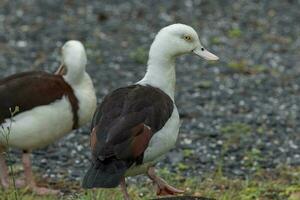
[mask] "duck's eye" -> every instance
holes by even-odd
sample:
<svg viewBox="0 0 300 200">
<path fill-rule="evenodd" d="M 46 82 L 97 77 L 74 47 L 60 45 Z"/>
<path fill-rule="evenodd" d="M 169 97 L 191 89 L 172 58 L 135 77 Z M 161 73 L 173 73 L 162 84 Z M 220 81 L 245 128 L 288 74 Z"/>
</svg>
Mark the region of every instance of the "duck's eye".
<svg viewBox="0 0 300 200">
<path fill-rule="evenodd" d="M 191 41 L 192 40 L 191 36 L 185 35 L 184 38 L 186 41 Z"/>
<path fill-rule="evenodd" d="M 204 51 L 204 48 L 202 46 L 201 51 Z"/>
</svg>

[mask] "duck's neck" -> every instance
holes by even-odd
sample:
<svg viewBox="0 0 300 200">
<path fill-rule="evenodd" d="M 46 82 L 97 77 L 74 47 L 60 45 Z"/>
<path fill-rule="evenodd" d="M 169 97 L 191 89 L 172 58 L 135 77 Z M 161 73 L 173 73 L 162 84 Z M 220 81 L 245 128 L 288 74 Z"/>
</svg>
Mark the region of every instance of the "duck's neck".
<svg viewBox="0 0 300 200">
<path fill-rule="evenodd" d="M 163 91 L 174 101 L 175 85 L 176 81 L 175 64 L 175 57 L 166 55 L 161 52 L 163 51 L 155 51 L 155 49 L 151 48 L 149 55 L 148 65 L 147 67 L 147 71 L 145 75 L 142 80 L 137 83 L 142 84 L 147 84 L 160 89 Z"/>
<path fill-rule="evenodd" d="M 83 78 L 84 77 L 86 72 L 85 71 L 85 66 L 78 65 L 74 65 L 71 67 L 67 67 L 67 72 L 65 76 L 64 74 L 64 79 L 71 85 L 77 85 L 81 83 Z"/>
</svg>

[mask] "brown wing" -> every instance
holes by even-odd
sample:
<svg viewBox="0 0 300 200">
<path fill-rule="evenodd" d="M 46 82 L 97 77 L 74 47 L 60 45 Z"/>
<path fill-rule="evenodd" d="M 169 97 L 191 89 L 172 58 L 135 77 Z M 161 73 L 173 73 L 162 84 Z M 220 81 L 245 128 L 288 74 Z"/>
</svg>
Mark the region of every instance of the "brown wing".
<svg viewBox="0 0 300 200">
<path fill-rule="evenodd" d="M 50 104 L 56 100 L 61 99 L 64 95 L 68 96 L 71 102 L 73 110 L 76 110 L 74 120 L 77 121 L 77 115 L 78 103 L 76 97 L 74 96 L 72 88 L 65 82 L 61 76 L 51 74 L 44 72 L 33 71 L 35 72 L 28 72 L 16 74 L 12 76 L 0 80 L 0 123 L 11 116 L 9 108 L 14 108 L 18 106 L 20 111 L 16 115 L 33 108 L 37 106 Z"/>
<path fill-rule="evenodd" d="M 118 89 L 108 95 L 97 109 L 94 115 L 92 123 L 91 139 L 92 157 L 92 164 L 83 178 L 82 187 L 87 188 L 99 187 L 108 188 L 116 187 L 120 182 L 126 171 L 132 164 L 141 164 L 143 160 L 143 155 L 153 135 L 162 128 L 170 117 L 173 110 L 173 101 L 163 92 L 157 88 L 149 86 L 134 85 L 132 86 Z"/>
<path fill-rule="evenodd" d="M 142 160 L 144 151 L 145 151 L 151 138 L 157 131 L 161 129 L 170 117 L 173 110 L 173 101 L 163 92 L 157 88 L 149 86 L 134 85 L 129 87 L 121 88 L 116 90 L 107 96 L 95 113 L 92 124 L 91 144 L 94 162 L 104 162 L 113 158 L 126 161 L 131 164 L 134 163 L 140 164 Z"/>
</svg>

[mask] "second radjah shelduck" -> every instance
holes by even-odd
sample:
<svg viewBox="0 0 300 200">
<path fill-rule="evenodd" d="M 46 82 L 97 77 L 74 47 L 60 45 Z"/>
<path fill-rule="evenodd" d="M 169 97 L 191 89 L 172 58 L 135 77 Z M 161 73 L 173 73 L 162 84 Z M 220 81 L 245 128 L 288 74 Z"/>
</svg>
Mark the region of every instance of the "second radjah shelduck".
<svg viewBox="0 0 300 200">
<path fill-rule="evenodd" d="M 178 56 L 189 53 L 193 53 L 208 60 L 218 60 L 218 57 L 206 50 L 201 44 L 197 34 L 192 27 L 182 24 L 173 24 L 160 30 L 150 48 L 147 70 L 146 74 L 140 81 L 133 85 L 117 89 L 106 96 L 101 104 L 96 110 L 92 122 L 90 143 L 92 152 L 92 163 L 85 176 L 82 184 L 83 188 L 112 188 L 120 185 L 125 199 L 129 200 L 130 198 L 126 189 L 125 177 L 141 174 L 147 174 L 152 181 L 157 185 L 157 195 L 172 195 L 185 192 L 169 185 L 161 178 L 155 174 L 154 166 L 162 156 L 175 146 L 178 135 L 180 123 L 179 116 L 174 100 L 175 84 L 176 80 L 175 69 L 175 61 Z"/>
<path fill-rule="evenodd" d="M 13 185 L 9 180 L 8 168 L 5 161 L 4 153 L 9 148 L 17 148 L 22 150 L 22 160 L 25 176 L 25 180 L 20 179 L 16 180 L 16 186 L 19 187 L 25 186 L 38 195 L 56 194 L 60 191 L 37 186 L 33 176 L 30 157 L 30 153 L 33 149 L 44 147 L 54 142 L 69 133 L 73 130 L 85 124 L 91 120 L 96 108 L 96 97 L 94 87 L 91 79 L 86 70 L 87 59 L 84 47 L 81 42 L 72 40 L 65 43 L 62 49 L 62 64 L 55 75 L 42 71 L 32 71 L 15 74 L 0 80 L 0 183 L 3 188 L 7 189 Z M 15 107 L 19 107 L 19 111 L 15 113 L 11 117 L 10 108 L 13 112 Z"/>
</svg>

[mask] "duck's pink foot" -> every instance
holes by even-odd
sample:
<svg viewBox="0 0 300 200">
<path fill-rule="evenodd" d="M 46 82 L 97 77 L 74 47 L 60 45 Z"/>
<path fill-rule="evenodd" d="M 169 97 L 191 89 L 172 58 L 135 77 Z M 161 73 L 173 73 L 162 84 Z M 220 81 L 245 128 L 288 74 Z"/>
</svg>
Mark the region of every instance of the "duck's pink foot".
<svg viewBox="0 0 300 200">
<path fill-rule="evenodd" d="M 60 193 L 60 191 L 59 190 L 55 190 L 42 187 L 41 187 L 34 186 L 30 187 L 30 190 L 38 195 L 56 195 Z"/>
<path fill-rule="evenodd" d="M 184 193 L 184 191 L 176 188 L 172 186 L 171 186 L 163 179 L 159 177 L 155 174 L 155 170 L 154 167 L 150 167 L 148 170 L 148 175 L 151 180 L 156 184 L 157 188 L 157 195 L 163 196 L 164 195 L 174 195 Z"/>
<path fill-rule="evenodd" d="M 154 183 L 157 185 L 157 195 L 159 196 L 170 195 L 174 195 L 184 193 L 184 191 L 176 188 L 168 184 L 162 179 Z"/>
</svg>

